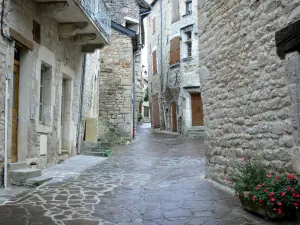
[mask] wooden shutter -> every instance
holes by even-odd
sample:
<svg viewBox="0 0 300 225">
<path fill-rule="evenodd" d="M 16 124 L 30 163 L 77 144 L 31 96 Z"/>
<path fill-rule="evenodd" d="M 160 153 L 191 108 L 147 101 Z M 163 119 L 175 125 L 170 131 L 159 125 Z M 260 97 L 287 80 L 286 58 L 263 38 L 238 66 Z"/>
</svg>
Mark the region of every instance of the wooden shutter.
<svg viewBox="0 0 300 225">
<path fill-rule="evenodd" d="M 156 50 L 152 53 L 153 63 L 153 74 L 154 76 L 157 72 L 157 63 Z"/>
<path fill-rule="evenodd" d="M 32 29 L 33 39 L 34 41 L 40 44 L 41 38 L 41 31 L 40 24 L 33 20 L 33 31 Z"/>
<path fill-rule="evenodd" d="M 172 39 L 170 43 L 170 65 L 172 65 L 178 63 L 180 60 L 180 37 L 176 37 Z"/>
<path fill-rule="evenodd" d="M 178 21 L 179 21 L 180 17 L 179 8 L 179 0 L 172 0 L 172 23 L 174 23 Z"/>
<path fill-rule="evenodd" d="M 151 34 L 155 34 L 156 30 L 156 22 L 155 24 L 156 20 L 156 17 L 154 17 L 152 23 L 153 29 L 153 33 Z"/>
</svg>

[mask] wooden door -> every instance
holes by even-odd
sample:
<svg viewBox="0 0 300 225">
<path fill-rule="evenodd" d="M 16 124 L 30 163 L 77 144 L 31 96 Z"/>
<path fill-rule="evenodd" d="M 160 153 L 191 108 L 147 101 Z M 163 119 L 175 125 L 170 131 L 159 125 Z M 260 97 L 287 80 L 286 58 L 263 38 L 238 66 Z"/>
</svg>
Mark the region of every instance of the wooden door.
<svg viewBox="0 0 300 225">
<path fill-rule="evenodd" d="M 19 95 L 19 68 L 20 64 L 19 61 L 15 60 L 14 62 L 13 85 L 13 92 L 12 111 L 12 139 L 11 158 L 11 162 L 17 162 L 18 160 L 18 123 Z"/>
<path fill-rule="evenodd" d="M 172 130 L 173 132 L 177 132 L 177 114 L 176 107 L 177 109 L 176 104 L 174 101 L 172 104 Z"/>
<path fill-rule="evenodd" d="M 153 122 L 154 128 L 158 128 L 160 127 L 160 123 L 159 108 L 158 98 L 159 97 L 155 96 L 152 98 L 153 112 Z"/>
<path fill-rule="evenodd" d="M 200 93 L 196 93 L 191 95 L 192 113 L 192 126 L 202 126 L 204 125 L 203 116 L 203 112 L 202 101 Z"/>
</svg>

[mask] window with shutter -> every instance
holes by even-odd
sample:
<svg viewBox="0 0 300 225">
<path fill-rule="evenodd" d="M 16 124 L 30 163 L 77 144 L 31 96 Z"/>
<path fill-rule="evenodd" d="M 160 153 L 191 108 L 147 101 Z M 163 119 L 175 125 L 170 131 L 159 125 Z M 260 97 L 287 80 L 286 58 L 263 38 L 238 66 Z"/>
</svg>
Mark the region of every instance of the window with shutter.
<svg viewBox="0 0 300 225">
<path fill-rule="evenodd" d="M 157 63 L 156 50 L 152 53 L 153 63 L 153 75 L 157 74 Z"/>
<path fill-rule="evenodd" d="M 170 43 L 170 65 L 176 64 L 176 63 L 180 62 L 180 37 L 176 37 L 172 39 Z"/>
<path fill-rule="evenodd" d="M 174 23 L 180 20 L 179 5 L 179 0 L 172 0 L 172 23 Z"/>
</svg>

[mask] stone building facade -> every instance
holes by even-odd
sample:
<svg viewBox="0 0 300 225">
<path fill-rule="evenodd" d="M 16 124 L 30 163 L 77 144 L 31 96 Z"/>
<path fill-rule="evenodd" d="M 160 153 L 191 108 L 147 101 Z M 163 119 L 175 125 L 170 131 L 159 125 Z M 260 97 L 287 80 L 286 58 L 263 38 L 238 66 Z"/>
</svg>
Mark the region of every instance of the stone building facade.
<svg viewBox="0 0 300 225">
<path fill-rule="evenodd" d="M 200 80 L 204 109 L 204 122 L 206 130 L 207 158 L 206 176 L 224 184 L 229 184 L 227 179 L 238 172 L 242 162 L 241 157 L 246 156 L 250 158 L 258 157 L 268 170 L 278 172 L 294 172 L 300 175 L 299 164 L 299 110 L 298 106 L 299 98 L 299 89 L 298 85 L 300 73 L 299 64 L 300 66 L 299 47 L 291 48 L 297 39 L 299 45 L 299 26 L 294 25 L 289 28 L 284 28 L 300 19 L 300 1 L 210 1 L 200 0 L 198 15 L 199 34 Z M 285 34 L 290 33 L 287 39 L 277 36 L 281 29 L 288 29 L 281 32 Z M 280 56 L 287 54 L 285 59 L 281 59 L 276 52 L 276 45 L 281 46 L 278 51 Z M 294 42 L 289 44 L 289 40 Z"/>
<path fill-rule="evenodd" d="M 7 144 L 8 156 L 8 163 L 12 166 L 18 164 L 17 168 L 23 168 L 35 164 L 39 169 L 56 163 L 61 159 L 77 154 L 78 125 L 80 110 L 82 103 L 81 95 L 82 87 L 84 53 L 93 51 L 109 43 L 109 27 L 101 23 L 95 24 L 100 21 L 90 16 L 84 6 L 73 0 L 63 2 L 51 1 L 37 1 L 31 0 L 25 1 L 11 0 L 4 2 L 4 8 L 1 7 L 3 18 L 2 30 L 0 39 L 1 63 L 0 99 L 1 105 L 0 116 L 1 120 L 0 127 L 0 166 L 3 167 L 4 162 L 5 144 Z M 109 21 L 109 16 L 106 12 L 102 1 L 97 1 L 94 9 Z M 7 98 L 8 104 L 6 115 L 4 106 Z M 5 137 L 5 124 L 7 124 L 7 141 Z M 6 80 L 8 84 L 8 92 L 6 95 Z M 80 21 L 75 23 L 71 21 Z"/>
<path fill-rule="evenodd" d="M 203 136 L 203 115 L 201 101 L 199 73 L 198 41 L 197 8 L 198 2 L 194 0 L 190 1 L 180 0 L 174 0 L 170 1 L 162 1 L 162 13 L 160 7 L 160 1 L 152 1 L 153 11 L 148 17 L 148 41 L 149 57 L 148 57 L 150 92 L 150 104 L 152 107 L 152 124 L 154 128 L 159 128 L 164 130 L 182 133 L 186 138 L 199 138 Z M 162 14 L 162 35 L 160 31 L 160 18 Z"/>
<path fill-rule="evenodd" d="M 110 1 L 106 0 L 107 5 L 112 15 L 112 36 L 111 45 L 103 48 L 101 51 L 102 56 L 101 61 L 101 73 L 99 87 L 100 92 L 99 107 L 98 141 L 102 142 L 117 143 L 122 143 L 132 140 L 134 133 L 134 123 L 136 122 L 138 111 L 138 104 L 140 100 L 136 97 L 139 90 L 137 78 L 142 70 L 140 49 L 143 47 L 143 27 L 141 22 L 145 16 L 150 11 L 151 7 L 143 0 Z"/>
</svg>

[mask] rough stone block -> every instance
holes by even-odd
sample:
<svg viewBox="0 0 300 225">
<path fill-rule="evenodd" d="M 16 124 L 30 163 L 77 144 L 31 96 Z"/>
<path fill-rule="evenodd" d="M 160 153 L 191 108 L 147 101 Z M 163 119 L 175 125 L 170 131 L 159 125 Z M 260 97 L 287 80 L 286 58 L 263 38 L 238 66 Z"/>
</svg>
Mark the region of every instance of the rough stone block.
<svg viewBox="0 0 300 225">
<path fill-rule="evenodd" d="M 21 186 L 25 184 L 26 180 L 32 178 L 36 177 L 41 176 L 41 172 L 43 172 L 39 169 L 31 169 L 30 168 L 26 169 L 14 170 L 10 171 L 10 174 L 11 184 Z"/>
</svg>

